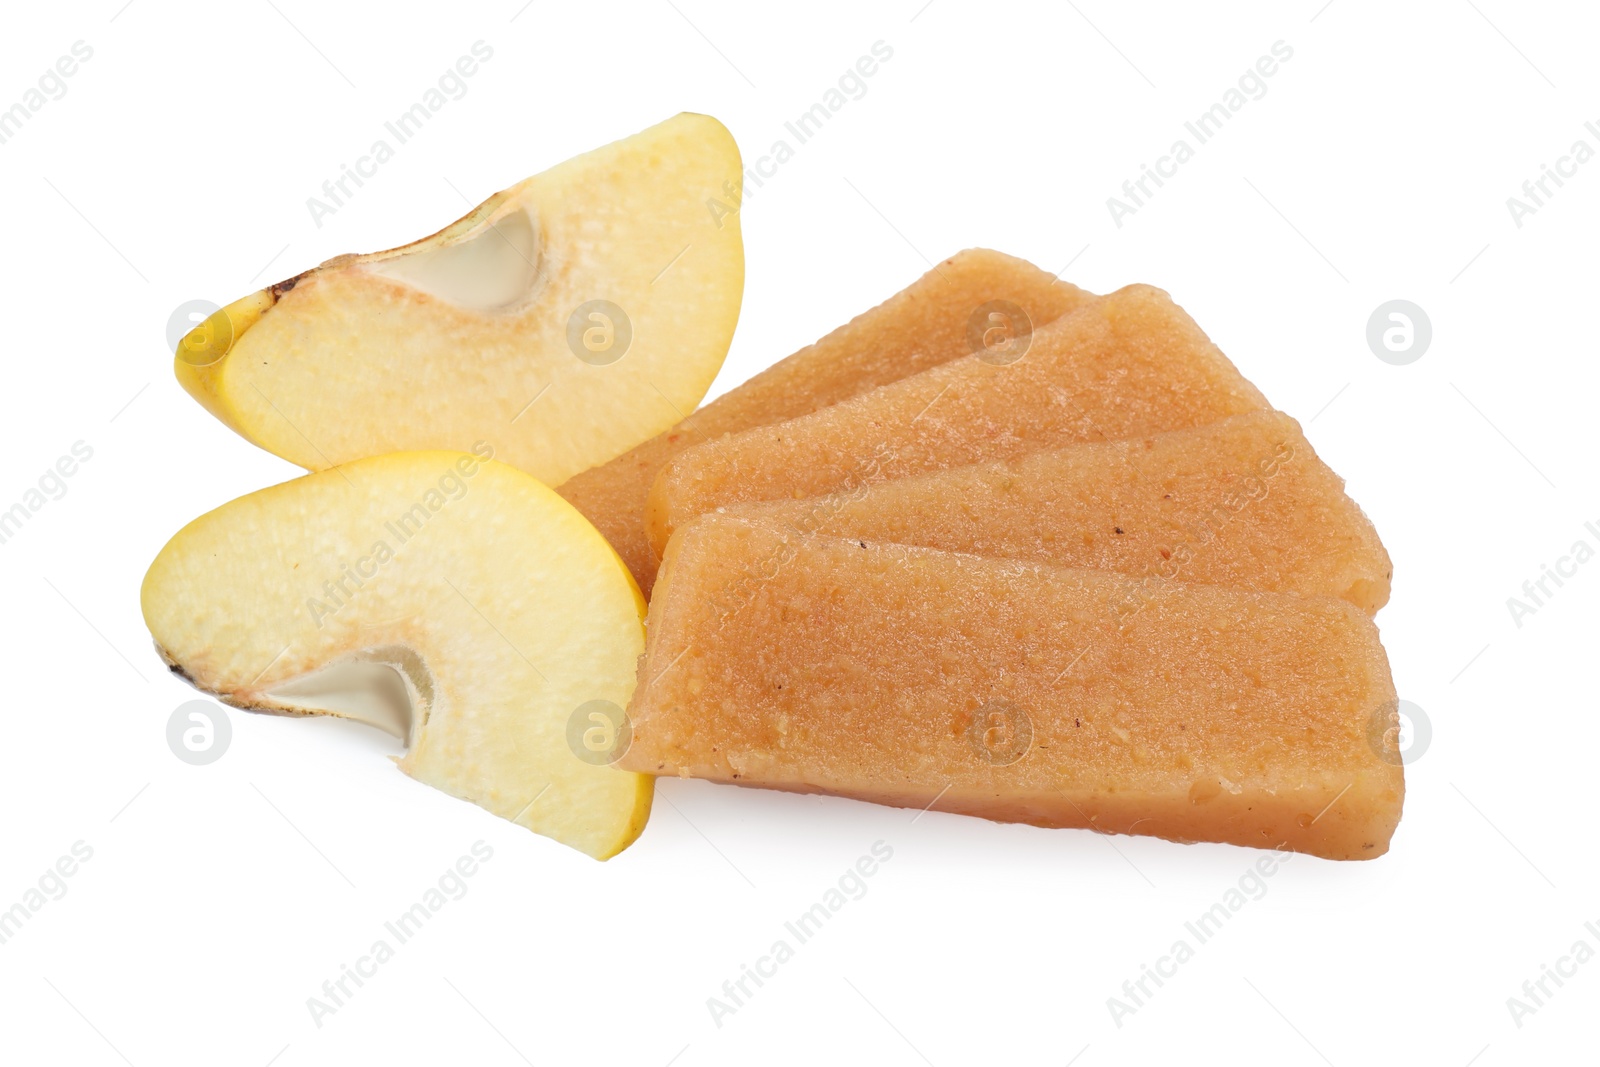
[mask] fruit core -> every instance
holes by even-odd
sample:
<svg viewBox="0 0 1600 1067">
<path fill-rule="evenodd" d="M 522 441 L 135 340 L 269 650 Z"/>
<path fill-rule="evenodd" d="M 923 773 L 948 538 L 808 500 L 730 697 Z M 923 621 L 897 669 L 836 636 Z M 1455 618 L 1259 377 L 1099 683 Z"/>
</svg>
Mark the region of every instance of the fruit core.
<svg viewBox="0 0 1600 1067">
<path fill-rule="evenodd" d="M 526 206 L 513 204 L 495 217 L 459 236 L 442 242 L 365 261 L 363 269 L 399 282 L 466 309 L 487 313 L 515 312 L 528 305 L 541 279 L 539 229 Z"/>
<path fill-rule="evenodd" d="M 280 683 L 262 692 L 262 696 L 276 707 L 312 714 L 328 714 L 367 723 L 402 740 L 409 749 L 416 741 L 426 723 L 434 695 L 433 678 L 421 658 L 414 650 L 399 645 L 364 650 Z"/>
</svg>

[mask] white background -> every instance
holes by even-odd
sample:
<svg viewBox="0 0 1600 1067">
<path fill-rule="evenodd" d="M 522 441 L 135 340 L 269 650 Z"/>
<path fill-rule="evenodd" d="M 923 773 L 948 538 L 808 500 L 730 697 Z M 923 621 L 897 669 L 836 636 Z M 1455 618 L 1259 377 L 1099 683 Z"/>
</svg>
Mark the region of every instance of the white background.
<svg viewBox="0 0 1600 1067">
<path fill-rule="evenodd" d="M 12 1063 L 268 1065 L 356 1063 L 878 1064 L 1371 1063 L 1469 1065 L 1592 1061 L 1600 962 L 1586 964 L 1518 1027 L 1506 1001 L 1600 922 L 1593 788 L 1599 738 L 1593 666 L 1600 563 L 1588 564 L 1518 628 L 1505 603 L 1600 520 L 1594 473 L 1596 161 L 1517 228 L 1505 202 L 1600 119 L 1592 10 L 1491 1 L 1200 4 L 837 3 L 775 9 L 714 0 L 346 5 L 277 0 L 228 5 L 107 0 L 11 10 L 0 43 L 0 108 L 82 39 L 94 55 L 0 152 L 6 303 L 0 509 L 17 501 L 79 439 L 94 455 L 0 552 L 7 671 L 0 908 L 10 907 L 80 839 L 94 855 L 0 952 L 0 1058 Z M 164 335 L 169 313 L 191 298 L 222 303 L 340 253 L 385 248 L 431 232 L 517 179 L 686 109 L 719 116 L 753 161 L 880 39 L 894 56 L 745 206 L 749 283 L 720 391 L 879 301 L 958 248 L 982 244 L 1020 255 L 1097 292 L 1140 280 L 1167 288 L 1278 406 L 1295 416 L 1377 525 L 1395 561 L 1394 599 L 1378 618 L 1402 696 L 1426 711 L 1433 741 L 1409 766 L 1405 814 L 1388 856 L 1359 864 L 1297 858 L 1120 1027 L 1107 1007 L 1259 858 L 1239 848 L 1005 826 L 957 817 L 667 780 L 643 838 L 605 865 L 413 783 L 390 766 L 391 742 L 365 728 L 231 713 L 233 745 L 213 766 L 185 766 L 166 748 L 165 722 L 193 693 L 159 665 L 137 610 L 140 576 L 169 534 L 203 510 L 297 472 L 225 430 L 178 389 Z M 455 901 L 319 1029 L 305 1003 L 479 839 L 495 853 Z M 305 204 L 480 38 L 495 54 L 425 129 L 319 229 Z M 895 850 L 868 888 L 719 1028 L 705 1005 L 879 839 Z M 1105 203 L 1281 39 L 1294 57 L 1147 205 L 1117 228 Z M 1364 341 L 1368 314 L 1393 297 L 1416 301 L 1432 318 L 1432 347 L 1408 367 L 1380 363 Z"/>
</svg>

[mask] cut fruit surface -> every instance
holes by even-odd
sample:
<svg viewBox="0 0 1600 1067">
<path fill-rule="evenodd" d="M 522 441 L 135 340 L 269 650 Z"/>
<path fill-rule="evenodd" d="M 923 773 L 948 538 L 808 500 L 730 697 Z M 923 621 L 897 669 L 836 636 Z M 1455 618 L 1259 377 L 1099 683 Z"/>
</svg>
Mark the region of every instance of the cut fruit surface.
<svg viewBox="0 0 1600 1067">
<path fill-rule="evenodd" d="M 640 771 L 855 798 L 1033 824 L 1288 849 L 1335 859 L 1371 858 L 1385 852 L 1401 812 L 1404 782 L 1394 735 L 1397 707 L 1388 663 L 1372 621 L 1350 603 L 1168 582 L 1148 588 L 1119 575 L 895 545 L 803 535 L 772 524 L 710 514 L 680 530 L 669 546 L 649 613 L 647 651 L 630 711 L 633 743 L 620 765 Z"/>
<path fill-rule="evenodd" d="M 588 738 L 610 707 L 615 728 L 628 701 L 643 640 L 643 600 L 616 554 L 582 516 L 534 478 L 479 453 L 421 452 L 392 454 L 343 465 L 239 498 L 191 522 L 164 547 L 146 575 L 141 596 L 145 620 L 165 658 L 194 685 L 239 708 L 291 714 L 328 714 L 359 719 L 398 734 L 409 746 L 398 766 L 414 778 L 596 857 L 607 859 L 635 839 L 649 814 L 651 779 L 616 769 Z"/>
<path fill-rule="evenodd" d="M 312 471 L 367 456 L 408 449 L 467 449 L 482 439 L 494 443 L 498 457 L 552 485 L 608 459 L 675 422 L 703 398 L 728 350 L 743 293 L 743 253 L 737 213 L 718 220 L 705 203 L 741 178 L 740 154 L 726 128 L 708 116 L 683 114 L 619 142 L 570 160 L 494 196 L 452 225 L 414 244 L 370 255 L 344 256 L 229 305 L 183 339 L 175 364 L 178 379 L 206 408 L 247 439 Z"/>
<path fill-rule="evenodd" d="M 1095 300 L 1033 332 L 1030 344 L 1018 359 L 997 362 L 986 352 L 951 361 L 799 418 L 730 435 L 686 450 L 663 469 L 651 490 L 646 513 L 647 532 L 658 554 L 678 525 L 719 507 L 745 501 L 810 498 L 904 477 L 1079 442 L 1109 440 L 1203 425 L 1224 417 L 1270 406 L 1164 291 L 1136 284 Z"/>
<path fill-rule="evenodd" d="M 557 489 L 596 525 L 623 557 L 646 596 L 650 593 L 659 559 L 645 533 L 643 516 L 649 490 L 658 472 L 670 459 L 694 445 L 733 433 L 801 416 L 988 346 L 1015 344 L 1090 299 L 1091 295 L 1017 258 L 986 249 L 969 249 L 952 256 L 901 292 L 707 404 L 670 429 L 601 466 L 576 475 Z"/>
<path fill-rule="evenodd" d="M 1342 480 L 1319 459 L 1293 419 L 1274 410 L 1237 415 L 1206 426 L 1120 441 L 1074 445 L 862 487 L 859 491 L 804 500 L 732 505 L 725 513 L 781 523 L 798 531 L 1118 572 L 1153 581 L 1173 580 L 1306 595 L 1337 595 L 1372 614 L 1388 600 L 1392 565 L 1370 521 L 1344 492 Z"/>
</svg>

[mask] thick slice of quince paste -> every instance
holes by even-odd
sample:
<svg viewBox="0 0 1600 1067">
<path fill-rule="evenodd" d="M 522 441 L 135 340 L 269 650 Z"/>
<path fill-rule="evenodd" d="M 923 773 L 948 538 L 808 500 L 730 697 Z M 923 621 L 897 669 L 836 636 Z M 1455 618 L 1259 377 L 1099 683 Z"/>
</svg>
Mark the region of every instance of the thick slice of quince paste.
<svg viewBox="0 0 1600 1067">
<path fill-rule="evenodd" d="M 727 513 L 771 520 L 808 532 L 1120 572 L 1148 581 L 1178 580 L 1278 592 L 1341 597 L 1372 613 L 1388 600 L 1392 564 L 1372 524 L 1343 490 L 1343 481 L 1318 458 L 1293 418 L 1273 410 L 1233 416 L 1206 426 L 1120 441 L 1074 445 L 877 484 L 820 498 L 730 506 Z"/>
<path fill-rule="evenodd" d="M 630 710 L 633 742 L 620 765 L 632 770 L 848 797 L 1007 821 L 1289 849 L 1335 859 L 1371 858 L 1386 851 L 1403 806 L 1403 772 L 1394 748 L 1396 700 L 1387 659 L 1372 621 L 1349 602 L 1171 583 L 1146 588 L 1126 576 L 874 542 L 818 537 L 735 517 L 709 515 L 680 530 L 668 549 L 649 614 L 647 648 Z"/>
<path fill-rule="evenodd" d="M 673 529 L 695 516 L 736 502 L 813 497 L 904 477 L 1079 442 L 1112 440 L 1196 426 L 1269 405 L 1190 318 L 1162 290 L 1136 284 L 1095 300 L 1033 332 L 1027 347 L 966 356 L 798 418 L 733 434 L 689 449 L 664 468 L 652 488 L 645 517 L 652 545 L 659 554 Z"/>
<path fill-rule="evenodd" d="M 682 451 L 721 436 L 801 416 L 874 388 L 983 349 L 998 359 L 1029 343 L 1032 331 L 1077 308 L 1092 296 L 1021 259 L 986 249 L 969 249 L 949 258 L 902 291 L 702 407 L 675 426 L 614 459 L 566 480 L 557 490 L 597 526 L 625 560 L 644 594 L 649 595 L 660 559 L 646 538 L 643 515 L 649 490 L 659 470 Z"/>
</svg>

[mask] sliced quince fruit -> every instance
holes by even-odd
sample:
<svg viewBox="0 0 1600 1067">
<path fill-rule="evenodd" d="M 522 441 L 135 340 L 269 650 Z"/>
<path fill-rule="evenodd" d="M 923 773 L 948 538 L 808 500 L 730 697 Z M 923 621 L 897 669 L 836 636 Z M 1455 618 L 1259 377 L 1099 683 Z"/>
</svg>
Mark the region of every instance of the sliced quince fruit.
<svg viewBox="0 0 1600 1067">
<path fill-rule="evenodd" d="M 189 523 L 162 549 L 143 581 L 142 602 L 146 622 L 169 665 L 199 688 L 236 707 L 287 714 L 327 714 L 360 719 L 394 732 L 408 743 L 399 768 L 416 779 L 600 859 L 621 851 L 638 835 L 648 817 L 653 779 L 609 766 L 626 751 L 628 705 L 643 644 L 644 599 L 613 549 L 577 511 L 531 476 L 491 459 L 479 453 L 426 452 L 390 454 L 343 465 L 241 497 Z"/>
<path fill-rule="evenodd" d="M 727 353 L 743 293 L 743 254 L 738 213 L 718 209 L 740 185 L 741 161 L 733 138 L 715 118 L 685 113 L 619 142 L 579 156 L 496 195 L 434 236 L 385 252 L 343 256 L 228 305 L 182 339 L 174 366 L 181 384 L 213 414 L 250 441 L 311 471 L 400 449 L 466 449 L 481 439 L 494 443 L 499 458 L 553 485 L 605 461 L 677 422 L 704 396 Z"/>
</svg>

